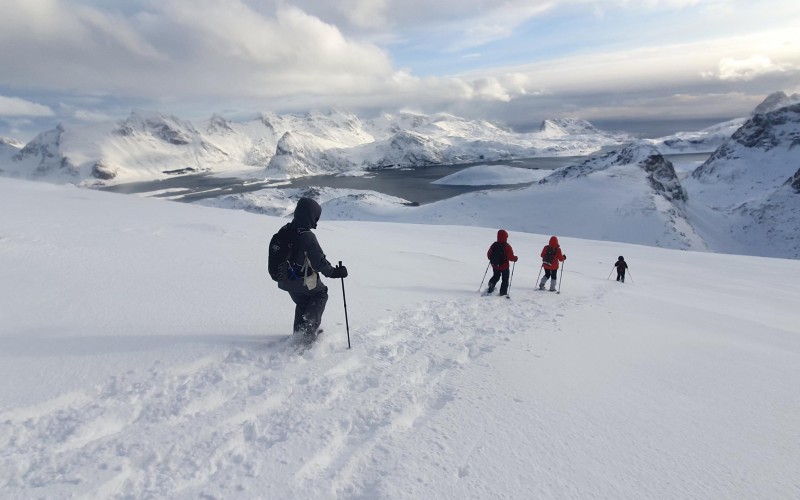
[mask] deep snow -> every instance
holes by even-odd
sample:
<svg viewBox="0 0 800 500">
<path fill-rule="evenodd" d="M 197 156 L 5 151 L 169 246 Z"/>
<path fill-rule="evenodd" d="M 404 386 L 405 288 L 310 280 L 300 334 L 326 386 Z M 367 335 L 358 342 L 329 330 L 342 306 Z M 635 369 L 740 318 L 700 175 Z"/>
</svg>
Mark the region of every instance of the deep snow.
<svg viewBox="0 0 800 500">
<path fill-rule="evenodd" d="M 331 280 L 324 335 L 313 349 L 298 357 L 286 341 L 293 305 L 266 275 L 266 243 L 284 218 L 0 178 L 0 301 L 0 495 L 4 498 L 558 498 L 800 498 L 800 331 L 796 309 L 800 299 L 799 261 L 683 251 L 561 237 L 566 260 L 560 295 L 534 291 L 540 251 L 550 235 L 511 231 L 509 240 L 518 255 L 509 300 L 477 294 L 497 228 L 326 220 L 325 211 L 316 234 L 331 260 L 343 260 L 352 275 L 345 280 L 352 349 L 347 350 L 341 283 Z M 607 279 L 618 254 L 630 263 L 630 279 L 624 284 Z"/>
</svg>

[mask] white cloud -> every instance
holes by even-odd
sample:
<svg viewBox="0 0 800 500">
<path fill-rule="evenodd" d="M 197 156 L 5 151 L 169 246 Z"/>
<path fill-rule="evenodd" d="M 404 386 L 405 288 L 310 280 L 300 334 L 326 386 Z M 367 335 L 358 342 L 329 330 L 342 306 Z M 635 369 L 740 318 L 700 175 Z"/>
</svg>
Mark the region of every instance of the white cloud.
<svg viewBox="0 0 800 500">
<path fill-rule="evenodd" d="M 153 2 L 126 16 L 63 0 L 0 0 L 6 4 L 0 26 L 0 85 L 55 89 L 73 88 L 81 91 L 164 99 L 190 97 L 272 97 L 308 93 L 348 93 L 366 91 L 392 75 L 393 69 L 388 55 L 375 45 L 349 39 L 337 28 L 295 7 L 281 6 L 269 14 L 256 10 L 241 0 L 175 0 L 168 2 Z"/>
<path fill-rule="evenodd" d="M 468 19 L 463 28 L 463 36 L 455 43 L 451 45 L 450 50 L 462 50 L 468 48 L 480 46 L 492 41 L 510 37 L 519 26 L 530 19 L 550 10 L 556 2 L 511 2 L 497 4 L 479 16 Z"/>
<path fill-rule="evenodd" d="M 761 55 L 756 55 L 745 59 L 723 58 L 719 63 L 719 70 L 717 76 L 721 80 L 744 81 L 749 81 L 761 76 L 773 73 L 782 73 L 794 68 L 789 64 L 777 64 L 768 57 Z"/>
<path fill-rule="evenodd" d="M 751 8 L 742 0 L 468 0 L 291 0 L 131 0 L 119 3 L 96 0 L 0 0 L 0 93 L 10 88 L 25 88 L 28 99 L 38 94 L 54 96 L 48 103 L 61 118 L 94 120 L 117 115 L 129 102 L 177 113 L 190 109 L 197 115 L 223 110 L 299 110 L 331 105 L 365 109 L 411 107 L 433 111 L 461 105 L 466 109 L 510 109 L 523 100 L 561 100 L 568 111 L 571 103 L 593 99 L 615 102 L 582 104 L 591 110 L 617 110 L 636 102 L 613 100 L 613 96 L 724 93 L 747 85 L 753 95 L 774 90 L 800 70 L 800 50 L 791 19 L 798 19 L 799 7 L 770 0 Z M 661 27 L 645 23 L 596 35 L 582 21 L 598 29 L 619 26 L 612 21 L 623 19 L 634 23 L 641 12 L 651 13 L 650 21 L 668 13 L 670 21 Z M 535 53 L 530 62 L 491 68 L 493 58 L 512 54 L 524 62 L 528 46 Z M 427 77 L 398 65 L 415 65 L 414 57 L 436 56 L 418 66 L 428 68 Z M 435 62 L 447 61 L 443 51 L 481 48 L 448 55 L 454 63 L 442 71 Z M 538 30 L 519 28 L 532 20 L 557 21 Z M 28 110 L 53 114 L 47 106 L 29 103 Z M 721 38 L 715 32 L 721 25 L 736 36 Z M 601 21 L 590 17 L 593 8 L 601 9 L 606 17 Z M 504 51 L 503 37 L 518 43 Z M 460 72 L 469 64 L 483 69 Z M 57 107 L 59 102 L 69 103 L 73 108 Z M 81 100 L 88 96 L 98 97 L 96 102 Z M 680 11 L 688 15 L 675 22 Z"/>
<path fill-rule="evenodd" d="M 800 68 L 800 52 L 796 51 L 796 44 L 784 43 L 788 39 L 773 32 L 766 32 L 737 37 L 698 42 L 681 43 L 610 52 L 590 53 L 503 68 L 495 68 L 459 75 L 463 79 L 472 81 L 501 74 L 513 74 L 518 81 L 523 82 L 523 88 L 534 89 L 549 88 L 564 94 L 614 91 L 621 93 L 634 90 L 678 88 L 682 86 L 704 84 L 709 75 L 744 76 L 751 78 L 780 71 L 786 72 Z M 731 58 L 729 54 L 750 52 L 753 47 L 760 47 L 772 54 L 774 59 L 764 56 L 756 58 Z M 515 80 L 506 80 L 509 86 Z M 723 66 L 720 61 L 727 61 Z"/>
<path fill-rule="evenodd" d="M 606 99 L 601 103 L 583 106 L 578 110 L 574 110 L 566 115 L 589 120 L 613 117 L 618 119 L 641 120 L 669 120 L 727 116 L 729 117 L 744 116 L 763 100 L 763 96 L 756 96 L 735 92 L 720 94 L 707 93 L 687 94 L 676 94 L 656 96 L 633 96 L 619 95 L 612 99 Z"/>
<path fill-rule="evenodd" d="M 355 26 L 363 28 L 379 28 L 387 25 L 387 0 L 342 0 L 335 3 L 337 9 Z"/>
<path fill-rule="evenodd" d="M 506 102 L 510 101 L 511 97 L 507 91 L 497 78 L 492 77 L 490 78 L 482 78 L 468 84 L 473 98 Z"/>
<path fill-rule="evenodd" d="M 10 97 L 0 96 L 0 116 L 7 117 L 45 117 L 54 116 L 54 112 L 47 106 L 19 98 L 15 97 Z"/>
<path fill-rule="evenodd" d="M 102 122 L 109 121 L 113 119 L 110 115 L 104 112 L 95 110 L 91 110 L 63 103 L 61 103 L 58 108 L 60 114 L 69 116 L 83 122 Z"/>
</svg>

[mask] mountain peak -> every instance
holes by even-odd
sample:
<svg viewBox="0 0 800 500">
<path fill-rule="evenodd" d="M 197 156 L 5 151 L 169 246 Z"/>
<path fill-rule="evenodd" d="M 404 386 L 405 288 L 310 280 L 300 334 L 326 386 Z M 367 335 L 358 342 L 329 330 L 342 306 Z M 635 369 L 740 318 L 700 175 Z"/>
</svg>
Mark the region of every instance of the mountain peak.
<svg viewBox="0 0 800 500">
<path fill-rule="evenodd" d="M 150 134 L 170 144 L 179 146 L 191 144 L 192 140 L 191 136 L 197 132 L 193 128 L 188 122 L 184 123 L 174 116 L 166 116 L 154 111 L 140 110 L 133 110 L 127 119 L 118 122 L 118 127 L 113 131 L 116 135 L 125 136 L 132 136 L 138 134 Z"/>
<path fill-rule="evenodd" d="M 800 144 L 800 103 L 792 105 L 762 114 L 755 114 L 749 119 L 701 165 L 692 172 L 691 179 L 697 182 L 712 206 L 722 208 L 740 205 L 743 201 L 761 199 L 783 186 L 788 178 L 792 177 L 797 170 L 797 149 Z"/>
<path fill-rule="evenodd" d="M 800 103 L 796 103 L 762 114 L 756 114 L 734 133 L 731 139 L 745 147 L 762 149 L 767 151 L 786 142 L 790 148 L 800 144 L 800 131 L 796 125 L 800 125 Z M 788 129 L 784 126 L 795 124 Z"/>
<path fill-rule="evenodd" d="M 539 131 L 545 133 L 553 135 L 573 135 L 594 134 L 599 133 L 598 129 L 589 122 L 585 120 L 576 118 L 552 118 L 550 119 L 545 119 L 540 126 Z"/>
<path fill-rule="evenodd" d="M 753 111 L 753 115 L 768 113 L 794 104 L 800 103 L 800 93 L 795 93 L 790 96 L 782 91 L 776 91 L 766 97 Z"/>
</svg>

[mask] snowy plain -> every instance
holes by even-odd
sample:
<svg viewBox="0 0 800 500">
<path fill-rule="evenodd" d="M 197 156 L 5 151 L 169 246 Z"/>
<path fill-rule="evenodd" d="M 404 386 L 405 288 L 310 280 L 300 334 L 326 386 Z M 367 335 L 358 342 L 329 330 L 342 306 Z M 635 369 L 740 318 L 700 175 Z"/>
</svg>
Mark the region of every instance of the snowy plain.
<svg viewBox="0 0 800 500">
<path fill-rule="evenodd" d="M 0 401 L 0 498 L 747 498 L 792 499 L 800 497 L 800 321 L 800 261 L 672 250 L 606 241 L 560 237 L 566 260 L 559 294 L 535 291 L 540 251 L 550 235 L 510 230 L 509 241 L 520 258 L 514 269 L 510 300 L 477 294 L 497 227 L 326 220 L 326 205 L 316 234 L 331 261 L 343 260 L 351 275 L 344 281 L 352 347 L 348 350 L 341 281 L 327 280 L 330 298 L 323 322 L 325 333 L 314 348 L 298 356 L 288 341 L 293 304 L 266 275 L 266 243 L 285 218 L 0 178 Z M 628 283 L 616 283 L 610 270 L 620 254 L 631 264 Z"/>
</svg>

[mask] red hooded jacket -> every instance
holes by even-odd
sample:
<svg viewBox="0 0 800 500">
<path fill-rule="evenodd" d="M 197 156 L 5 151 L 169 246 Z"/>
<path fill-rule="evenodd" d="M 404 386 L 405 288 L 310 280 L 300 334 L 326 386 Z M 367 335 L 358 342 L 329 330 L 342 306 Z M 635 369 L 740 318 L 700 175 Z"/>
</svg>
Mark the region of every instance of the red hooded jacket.
<svg viewBox="0 0 800 500">
<path fill-rule="evenodd" d="M 518 257 L 514 255 L 513 249 L 510 244 L 507 243 L 508 237 L 508 233 L 502 229 L 497 231 L 497 242 L 505 244 L 505 249 L 507 261 L 500 265 L 496 265 L 492 264 L 492 268 L 495 270 L 504 270 L 509 269 L 509 261 L 517 262 Z M 491 259 L 491 252 L 493 244 L 492 245 L 487 252 L 487 258 Z"/>
<path fill-rule="evenodd" d="M 554 247 L 556 250 L 555 258 L 553 259 L 552 263 L 547 263 L 543 262 L 543 268 L 549 270 L 557 270 L 559 267 L 559 262 L 563 262 L 565 258 L 560 248 L 558 240 L 556 236 L 552 236 L 549 241 L 549 244 L 544 246 L 541 253 L 542 260 L 546 256 L 548 247 Z"/>
</svg>

